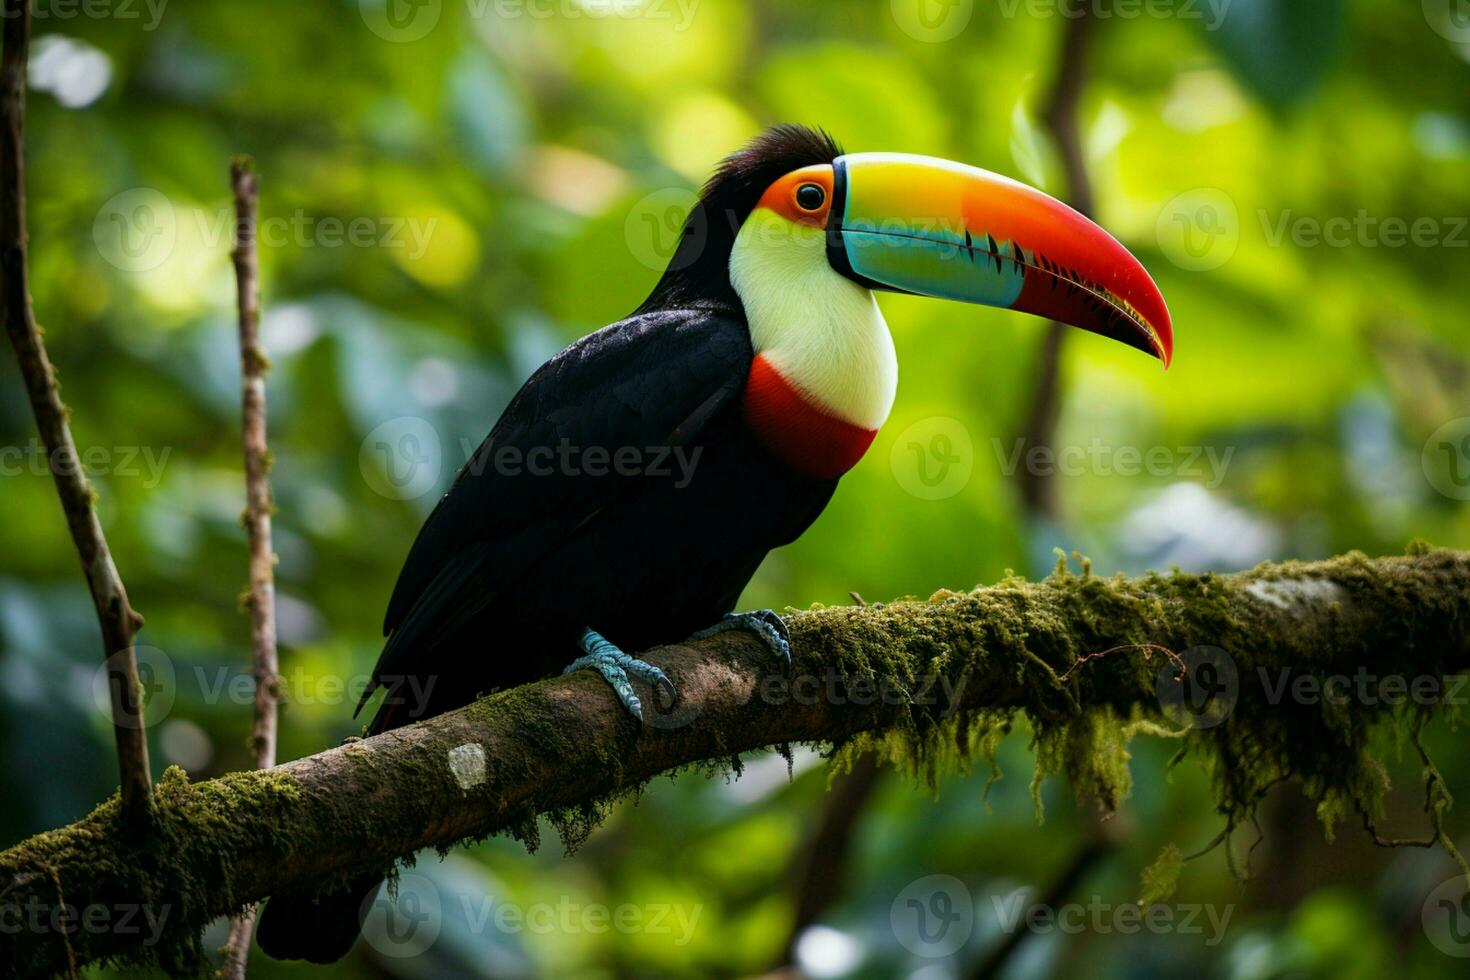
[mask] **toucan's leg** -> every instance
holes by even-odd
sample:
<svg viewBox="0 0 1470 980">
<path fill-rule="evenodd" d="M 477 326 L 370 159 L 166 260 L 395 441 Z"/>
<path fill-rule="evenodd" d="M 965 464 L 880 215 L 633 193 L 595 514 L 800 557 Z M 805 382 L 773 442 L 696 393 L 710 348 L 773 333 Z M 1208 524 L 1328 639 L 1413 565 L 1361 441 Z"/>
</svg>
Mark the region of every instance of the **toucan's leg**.
<svg viewBox="0 0 1470 980">
<path fill-rule="evenodd" d="M 723 619 L 714 625 L 693 634 L 693 639 L 700 639 L 734 629 L 746 630 L 756 635 L 788 669 L 791 662 L 790 635 L 783 619 L 770 608 L 748 612 L 727 613 Z"/>
<path fill-rule="evenodd" d="M 613 688 L 622 703 L 634 717 L 641 721 L 643 717 L 641 703 L 632 686 L 629 675 L 646 681 L 656 689 L 665 691 L 671 705 L 676 695 L 674 687 L 662 670 L 625 653 L 594 630 L 585 627 L 578 643 L 585 655 L 565 667 L 564 674 L 584 669 L 593 669 L 599 672 Z"/>
</svg>

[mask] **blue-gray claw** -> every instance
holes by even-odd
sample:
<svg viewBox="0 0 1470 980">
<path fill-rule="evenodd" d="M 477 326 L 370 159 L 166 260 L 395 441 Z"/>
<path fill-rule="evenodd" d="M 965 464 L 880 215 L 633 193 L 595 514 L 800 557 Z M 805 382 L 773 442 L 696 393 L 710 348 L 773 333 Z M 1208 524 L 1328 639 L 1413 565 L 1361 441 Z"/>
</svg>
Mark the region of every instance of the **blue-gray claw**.
<svg viewBox="0 0 1470 980">
<path fill-rule="evenodd" d="M 770 608 L 747 612 L 726 614 L 722 620 L 714 625 L 693 634 L 693 639 L 701 639 L 735 629 L 745 630 L 756 635 L 783 664 L 784 668 L 789 669 L 791 662 L 790 634 L 784 620 Z"/>
<path fill-rule="evenodd" d="M 592 629 L 588 628 L 583 631 L 579 644 L 586 655 L 575 660 L 564 669 L 564 674 L 584 669 L 593 669 L 600 673 L 613 689 L 626 709 L 639 721 L 643 721 L 642 704 L 632 685 L 629 675 L 643 680 L 666 694 L 669 704 L 673 704 L 676 698 L 676 690 L 666 674 L 658 667 L 630 656 Z"/>
</svg>

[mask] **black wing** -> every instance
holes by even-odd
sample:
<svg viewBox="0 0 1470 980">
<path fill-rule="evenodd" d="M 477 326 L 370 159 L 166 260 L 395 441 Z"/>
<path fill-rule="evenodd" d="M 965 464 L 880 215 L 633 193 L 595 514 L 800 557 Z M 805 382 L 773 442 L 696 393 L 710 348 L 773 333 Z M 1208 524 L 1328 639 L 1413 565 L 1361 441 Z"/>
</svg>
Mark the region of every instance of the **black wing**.
<svg viewBox="0 0 1470 980">
<path fill-rule="evenodd" d="M 389 603 L 383 630 L 389 637 L 358 710 L 385 675 L 403 673 L 405 657 L 428 652 L 434 636 L 446 636 L 485 607 L 507 581 L 643 477 L 609 471 L 599 477 L 557 471 L 563 445 L 579 454 L 594 446 L 615 454 L 620 447 L 682 446 L 694 438 L 712 415 L 743 391 L 753 354 L 744 322 L 702 310 L 686 309 L 639 314 L 597 331 L 568 347 L 537 370 L 520 390 L 429 517 L 410 552 Z"/>
</svg>

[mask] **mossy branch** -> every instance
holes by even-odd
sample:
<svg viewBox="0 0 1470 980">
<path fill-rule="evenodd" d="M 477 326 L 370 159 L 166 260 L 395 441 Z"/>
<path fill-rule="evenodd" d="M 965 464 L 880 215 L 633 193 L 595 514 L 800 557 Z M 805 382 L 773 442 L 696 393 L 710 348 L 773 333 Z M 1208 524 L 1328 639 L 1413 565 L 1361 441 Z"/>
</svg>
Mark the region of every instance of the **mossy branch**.
<svg viewBox="0 0 1470 980">
<path fill-rule="evenodd" d="M 761 644 L 737 632 L 648 654 L 679 686 L 680 704 L 639 724 L 621 708 L 604 682 L 588 673 L 561 677 L 501 692 L 452 713 L 265 771 L 238 773 L 195 784 L 173 769 L 156 788 L 157 824 L 147 839 L 119 834 L 116 799 L 71 826 L 39 835 L 0 854 L 0 908 L 134 908 L 159 927 L 132 931 L 40 928 L 0 931 L 0 976 L 28 976 L 105 958 L 154 959 L 176 972 L 198 967 L 201 927 L 281 889 L 387 867 L 415 851 L 506 832 L 535 843 L 538 815 L 545 815 L 571 844 L 585 836 L 613 800 L 660 774 L 686 766 L 728 767 L 740 752 L 792 743 L 822 743 L 844 754 L 873 750 L 929 776 L 991 751 L 1020 712 L 1030 720 L 1040 773 L 1064 772 L 1082 792 L 1116 807 L 1128 793 L 1127 742 L 1131 734 L 1173 734 L 1212 774 L 1225 824 L 1246 820 L 1264 790 L 1285 778 L 1297 779 L 1328 816 L 1360 811 L 1375 818 L 1387 783 L 1368 748 L 1374 725 L 1385 721 L 1416 733 L 1441 702 L 1387 696 L 1391 677 L 1453 693 L 1453 676 L 1470 669 L 1470 554 L 1417 548 L 1407 556 L 1371 559 L 1356 553 L 1323 562 L 1265 565 L 1247 573 L 1102 578 L 1060 570 L 1040 583 L 1008 579 L 993 587 L 874 606 L 819 608 L 789 615 L 795 653 L 791 676 L 781 676 Z M 1229 652 L 1239 696 L 1213 727 L 1180 727 L 1161 706 L 1158 687 L 1178 670 L 1172 658 L 1149 654 L 1161 647 L 1184 656 L 1205 644 Z M 1282 669 L 1296 677 L 1377 677 L 1374 697 L 1305 699 L 1278 685 Z"/>
</svg>

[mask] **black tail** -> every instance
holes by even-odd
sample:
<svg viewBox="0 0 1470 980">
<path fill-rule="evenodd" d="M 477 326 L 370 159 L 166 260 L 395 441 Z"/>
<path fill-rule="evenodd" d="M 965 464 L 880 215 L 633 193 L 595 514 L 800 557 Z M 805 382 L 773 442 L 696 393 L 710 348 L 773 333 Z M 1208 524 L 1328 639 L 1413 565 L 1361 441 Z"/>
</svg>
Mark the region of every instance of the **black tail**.
<svg viewBox="0 0 1470 980">
<path fill-rule="evenodd" d="M 272 897 L 261 914 L 257 931 L 257 941 L 262 951 L 274 959 L 297 959 L 319 964 L 333 963 L 345 956 L 358 938 L 371 900 L 385 879 L 375 873 L 349 882 L 344 889 L 335 889 L 327 893 L 305 892 L 283 893 Z"/>
</svg>

